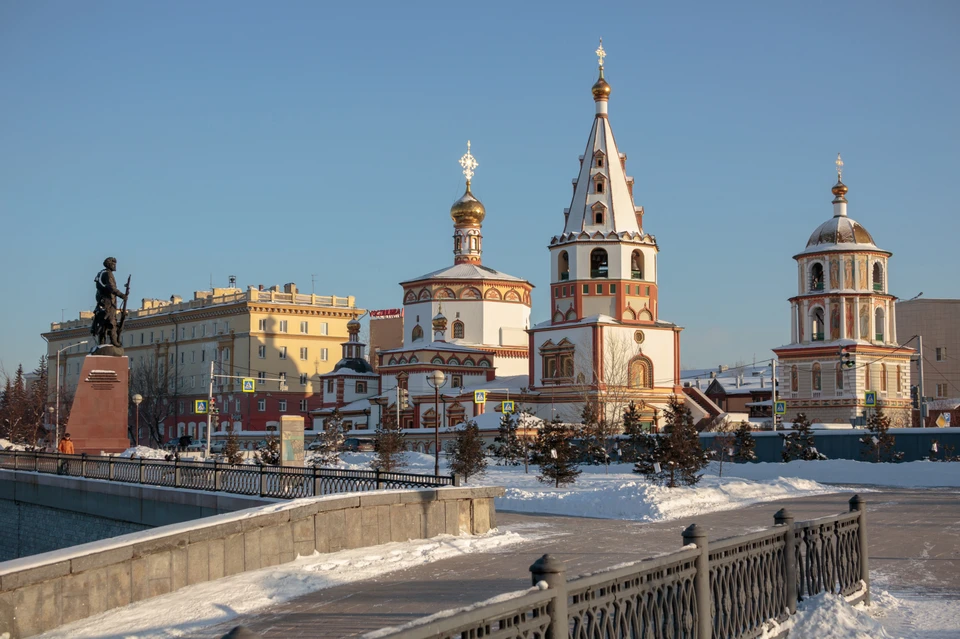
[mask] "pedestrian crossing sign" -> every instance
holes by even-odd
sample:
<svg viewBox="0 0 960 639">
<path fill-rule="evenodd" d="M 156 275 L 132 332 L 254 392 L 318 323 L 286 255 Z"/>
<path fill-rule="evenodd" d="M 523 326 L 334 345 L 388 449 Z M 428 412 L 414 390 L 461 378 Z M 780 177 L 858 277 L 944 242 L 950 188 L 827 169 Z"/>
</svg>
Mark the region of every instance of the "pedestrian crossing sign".
<svg viewBox="0 0 960 639">
<path fill-rule="evenodd" d="M 485 404 L 487 395 L 487 390 L 478 390 L 474 392 L 474 404 Z"/>
<path fill-rule="evenodd" d="M 509 400 L 501 402 L 501 412 L 506 414 L 515 412 L 515 402 Z"/>
<path fill-rule="evenodd" d="M 208 411 L 208 400 L 203 399 L 201 400 L 195 400 L 194 409 L 194 414 L 206 414 Z"/>
<path fill-rule="evenodd" d="M 786 412 L 786 405 L 785 401 L 777 401 L 775 404 L 775 414 L 780 415 L 784 415 Z"/>
<path fill-rule="evenodd" d="M 865 405 L 869 407 L 875 407 L 877 403 L 877 395 L 876 391 L 865 391 Z"/>
<path fill-rule="evenodd" d="M 247 393 L 251 393 L 255 392 L 255 378 L 242 378 L 242 392 Z"/>
</svg>

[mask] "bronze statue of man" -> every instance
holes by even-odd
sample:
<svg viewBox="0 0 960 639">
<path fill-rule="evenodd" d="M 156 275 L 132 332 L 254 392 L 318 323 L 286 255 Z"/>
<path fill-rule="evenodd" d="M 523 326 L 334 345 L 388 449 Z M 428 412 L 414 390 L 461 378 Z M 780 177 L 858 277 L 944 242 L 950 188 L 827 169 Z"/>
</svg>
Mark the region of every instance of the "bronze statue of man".
<svg viewBox="0 0 960 639">
<path fill-rule="evenodd" d="M 127 293 L 118 289 L 114 275 L 117 265 L 116 258 L 109 257 L 103 261 L 104 268 L 95 276 L 96 294 L 96 307 L 93 324 L 91 331 L 100 346 L 108 340 L 116 348 L 121 348 L 120 331 L 118 324 L 118 309 L 116 301 L 117 297 L 127 300 Z"/>
</svg>

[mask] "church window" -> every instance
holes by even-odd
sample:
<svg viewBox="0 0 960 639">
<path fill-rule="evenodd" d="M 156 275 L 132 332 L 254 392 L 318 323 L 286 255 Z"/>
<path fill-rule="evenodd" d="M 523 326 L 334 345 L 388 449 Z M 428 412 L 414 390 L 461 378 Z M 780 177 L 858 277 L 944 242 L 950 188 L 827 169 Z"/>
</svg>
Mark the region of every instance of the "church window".
<svg viewBox="0 0 960 639">
<path fill-rule="evenodd" d="M 473 250 L 477 250 L 478 248 L 478 238 L 475 236 L 471 236 L 470 239 L 470 249 Z"/>
<path fill-rule="evenodd" d="M 596 292 L 598 295 L 602 295 L 603 293 L 603 285 L 601 284 L 597 284 L 596 287 Z"/>
<path fill-rule="evenodd" d="M 596 248 L 591 253 L 591 278 L 608 278 L 608 258 L 606 250 L 600 248 Z"/>
<path fill-rule="evenodd" d="M 604 185 L 602 180 L 598 180 L 596 184 L 596 192 L 601 194 L 605 191 L 603 191 Z"/>
<path fill-rule="evenodd" d="M 877 308 L 875 312 L 875 329 L 876 333 L 875 337 L 876 341 L 884 341 L 884 336 L 885 332 L 884 328 L 885 320 L 885 316 L 883 308 Z"/>
<path fill-rule="evenodd" d="M 583 284 L 582 287 L 582 294 L 584 295 L 588 295 L 589 293 L 589 285 L 587 284 Z"/>
<path fill-rule="evenodd" d="M 813 310 L 811 315 L 812 341 L 824 341 L 824 312 L 822 308 L 816 306 Z"/>
<path fill-rule="evenodd" d="M 650 359 L 643 355 L 639 355 L 629 362 L 629 385 L 633 388 L 651 388 L 653 385 L 653 365 Z"/>
<path fill-rule="evenodd" d="M 883 267 L 879 261 L 874 263 L 873 268 L 872 280 L 873 286 L 874 291 L 883 291 Z"/>
<path fill-rule="evenodd" d="M 479 366 L 482 368 L 489 368 L 490 366 L 490 362 L 485 359 L 480 361 Z"/>
<path fill-rule="evenodd" d="M 573 378 L 574 372 L 574 365 L 573 358 L 572 354 L 565 354 L 561 356 L 561 362 L 562 376 L 566 378 Z"/>
<path fill-rule="evenodd" d="M 459 252 L 462 248 L 462 237 L 458 234 L 457 234 L 454 239 L 455 239 L 455 251 Z"/>
<path fill-rule="evenodd" d="M 454 339 L 464 339 L 464 323 L 458 320 L 453 323 L 453 335 Z"/>
<path fill-rule="evenodd" d="M 545 359 L 545 378 L 553 378 L 557 377 L 557 363 L 555 357 L 550 357 Z"/>
<path fill-rule="evenodd" d="M 822 390 L 822 384 L 821 365 L 818 363 L 814 363 L 812 367 L 812 387 L 814 391 L 818 391 Z"/>
<path fill-rule="evenodd" d="M 835 374 L 836 378 L 835 382 L 837 391 L 842 391 L 844 388 L 844 383 L 843 366 L 841 362 L 836 363 L 836 369 Z"/>
<path fill-rule="evenodd" d="M 558 257 L 558 272 L 560 281 L 567 281 L 569 278 L 569 254 L 565 251 L 561 251 Z"/>
<path fill-rule="evenodd" d="M 333 393 L 335 389 L 335 381 L 332 379 L 328 379 L 327 382 L 327 393 Z"/>
<path fill-rule="evenodd" d="M 413 341 L 418 341 L 423 339 L 424 333 L 422 327 L 416 324 L 412 330 L 412 334 L 411 336 Z"/>
<path fill-rule="evenodd" d="M 649 286 L 648 286 L 646 287 L 645 288 L 645 295 L 648 296 L 650 295 L 651 290 Z"/>
<path fill-rule="evenodd" d="M 813 264 L 811 269 L 810 284 L 810 291 L 822 291 L 824 288 L 824 270 L 821 263 L 818 262 Z"/>
<path fill-rule="evenodd" d="M 897 368 L 897 392 L 898 394 L 903 392 L 903 373 L 902 366 L 898 365 Z"/>
<path fill-rule="evenodd" d="M 791 392 L 799 392 L 799 373 L 797 365 L 793 365 L 791 368 L 790 377 Z"/>
<path fill-rule="evenodd" d="M 358 394 L 363 394 L 367 392 L 367 382 L 363 381 L 357 381 L 355 385 L 355 392 Z"/>
<path fill-rule="evenodd" d="M 598 156 L 596 159 L 596 165 L 599 169 L 603 167 L 603 163 L 604 161 L 602 156 Z"/>
<path fill-rule="evenodd" d="M 561 295 L 560 289 L 559 287 L 555 289 L 555 297 L 559 298 Z"/>
<path fill-rule="evenodd" d="M 631 279 L 643 280 L 643 270 L 644 260 L 642 252 L 638 250 L 634 250 L 631 255 Z"/>
</svg>

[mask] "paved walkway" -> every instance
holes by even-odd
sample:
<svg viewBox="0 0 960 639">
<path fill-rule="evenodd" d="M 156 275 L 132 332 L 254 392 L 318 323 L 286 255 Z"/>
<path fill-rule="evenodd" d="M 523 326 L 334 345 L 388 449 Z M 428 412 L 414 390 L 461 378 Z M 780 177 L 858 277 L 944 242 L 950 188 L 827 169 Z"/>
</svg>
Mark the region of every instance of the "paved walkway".
<svg viewBox="0 0 960 639">
<path fill-rule="evenodd" d="M 681 530 L 694 521 L 709 528 L 711 540 L 772 526 L 775 511 L 788 506 L 798 521 L 846 511 L 851 493 L 829 495 L 765 503 L 734 511 L 719 512 L 671 522 L 649 524 L 612 520 L 498 513 L 498 528 L 540 537 L 492 554 L 476 554 L 453 558 L 310 594 L 206 630 L 193 636 L 197 639 L 220 637 L 235 625 L 244 624 L 268 639 L 353 636 L 386 626 L 396 625 L 448 608 L 467 605 L 503 592 L 529 587 L 529 565 L 546 551 L 566 561 L 569 577 L 681 547 Z M 949 489 L 904 490 L 886 489 L 862 495 L 866 498 L 872 579 L 876 587 L 900 591 L 914 591 L 954 598 L 960 595 L 960 491 Z"/>
</svg>

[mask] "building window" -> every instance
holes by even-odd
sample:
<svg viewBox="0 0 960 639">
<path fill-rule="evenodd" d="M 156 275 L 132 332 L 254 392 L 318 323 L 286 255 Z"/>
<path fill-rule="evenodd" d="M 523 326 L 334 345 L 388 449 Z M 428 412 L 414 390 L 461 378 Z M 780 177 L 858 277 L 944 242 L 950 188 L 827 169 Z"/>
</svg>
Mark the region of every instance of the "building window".
<svg viewBox="0 0 960 639">
<path fill-rule="evenodd" d="M 864 369 L 865 377 L 865 390 L 872 390 L 872 377 L 871 373 L 872 365 L 867 364 Z"/>
<path fill-rule="evenodd" d="M 589 293 L 589 285 L 587 284 L 583 284 L 582 287 L 582 294 L 584 295 L 588 295 Z"/>
<path fill-rule="evenodd" d="M 355 387 L 355 392 L 358 394 L 365 394 L 367 391 L 367 382 L 363 381 L 357 381 Z"/>
<path fill-rule="evenodd" d="M 203 362 L 205 361 L 205 357 L 206 349 L 204 348 L 202 349 L 201 350 L 201 362 Z"/>
<path fill-rule="evenodd" d="M 935 350 L 935 357 L 936 361 L 945 361 L 947 358 L 947 351 L 946 347 L 937 347 Z"/>
<path fill-rule="evenodd" d="M 223 349 L 223 353 L 222 358 L 224 362 L 229 361 L 230 357 L 230 349 L 231 348 L 227 347 Z"/>
<path fill-rule="evenodd" d="M 264 372 L 258 372 L 258 385 L 262 385 L 265 384 L 266 378 L 266 373 Z"/>
<path fill-rule="evenodd" d="M 597 284 L 596 287 L 596 294 L 601 295 L 603 294 L 603 285 L 601 284 Z"/>
<path fill-rule="evenodd" d="M 308 321 L 301 321 L 300 324 L 300 333 L 304 334 L 308 334 Z"/>
<path fill-rule="evenodd" d="M 412 331 L 412 341 L 418 341 L 423 339 L 423 329 L 419 325 L 415 325 Z"/>
<path fill-rule="evenodd" d="M 206 331 L 206 324 L 202 324 L 201 327 L 201 337 L 205 337 Z"/>
<path fill-rule="evenodd" d="M 279 329 L 281 333 L 287 333 L 288 331 L 288 321 L 286 320 L 282 320 L 279 322 L 280 328 L 281 329 Z"/>
<path fill-rule="evenodd" d="M 458 320 L 453 323 L 453 339 L 464 339 L 464 323 Z"/>
<path fill-rule="evenodd" d="M 287 411 L 287 400 L 278 400 L 278 408 L 279 412 L 284 413 Z"/>
<path fill-rule="evenodd" d="M 185 339 L 185 333 L 186 329 L 185 327 L 181 327 L 180 332 L 180 339 Z"/>
<path fill-rule="evenodd" d="M 190 380 L 190 386 L 191 388 L 195 388 L 196 384 L 196 377 L 195 375 L 191 375 Z"/>
<path fill-rule="evenodd" d="M 259 324 L 258 322 L 259 330 L 259 331 L 263 332 L 267 331 L 267 319 L 259 319 Z"/>
<path fill-rule="evenodd" d="M 140 344 L 143 345 L 144 343 L 145 335 L 144 333 L 140 333 Z"/>
<path fill-rule="evenodd" d="M 280 346 L 278 350 L 280 360 L 281 359 L 287 359 L 287 346 Z"/>
<path fill-rule="evenodd" d="M 185 352 L 181 352 L 180 355 L 180 363 L 183 364 L 185 363 Z"/>
<path fill-rule="evenodd" d="M 943 398 L 947 397 L 947 383 L 938 383 L 936 386 L 936 398 Z"/>
<path fill-rule="evenodd" d="M 266 346 L 264 345 L 259 345 L 258 348 L 258 357 L 261 359 L 265 359 L 266 355 Z"/>
<path fill-rule="evenodd" d="M 569 279 L 569 254 L 565 251 L 561 251 L 558 257 L 558 268 L 559 278 L 561 281 L 565 281 Z"/>
<path fill-rule="evenodd" d="M 881 364 L 880 373 L 881 377 L 880 382 L 880 388 L 881 392 L 887 392 L 887 369 L 886 364 Z"/>
<path fill-rule="evenodd" d="M 320 357 L 321 361 L 327 361 L 328 359 L 328 349 L 326 348 L 321 348 L 320 351 Z"/>
<path fill-rule="evenodd" d="M 329 393 L 334 393 L 335 383 L 333 379 L 328 379 L 326 385 L 326 392 Z"/>
<path fill-rule="evenodd" d="M 196 337 L 196 326 L 192 326 L 191 329 L 191 339 L 195 339 Z"/>
<path fill-rule="evenodd" d="M 901 395 L 903 391 L 903 375 L 902 366 L 898 364 L 897 369 L 897 381 L 896 392 Z"/>
<path fill-rule="evenodd" d="M 328 323 L 324 322 L 322 322 L 320 326 L 320 334 L 324 336 L 328 335 L 329 333 Z"/>
<path fill-rule="evenodd" d="M 235 400 L 235 411 L 239 413 L 241 410 L 241 401 L 239 398 Z"/>
<path fill-rule="evenodd" d="M 810 274 L 810 291 L 822 291 L 824 288 L 824 272 L 823 265 L 818 262 L 813 264 Z"/>
<path fill-rule="evenodd" d="M 306 347 L 301 347 L 300 350 L 300 360 L 306 361 L 308 358 L 308 348 Z"/>
<path fill-rule="evenodd" d="M 454 374 L 456 375 L 452 375 L 451 384 L 451 388 L 463 388 L 463 376 L 459 374 Z"/>
<path fill-rule="evenodd" d="M 308 400 L 304 399 L 300 399 L 300 412 L 308 412 Z"/>
<path fill-rule="evenodd" d="M 608 258 L 606 250 L 600 248 L 596 248 L 591 253 L 591 278 L 608 278 Z"/>
<path fill-rule="evenodd" d="M 873 266 L 872 281 L 873 286 L 873 290 L 879 292 L 883 290 L 883 268 L 880 262 L 875 262 Z"/>
<path fill-rule="evenodd" d="M 266 400 L 264 399 L 259 399 L 258 402 L 258 411 L 261 412 L 265 412 L 266 410 Z"/>
<path fill-rule="evenodd" d="M 616 284 L 610 284 L 610 293 L 611 295 L 616 294 Z"/>
<path fill-rule="evenodd" d="M 301 373 L 299 377 L 300 385 L 304 387 L 307 383 L 308 379 L 308 375 L 306 374 Z"/>
<path fill-rule="evenodd" d="M 639 250 L 634 250 L 631 255 L 631 278 L 641 280 L 643 279 L 643 272 L 644 258 L 642 252 Z"/>
</svg>

